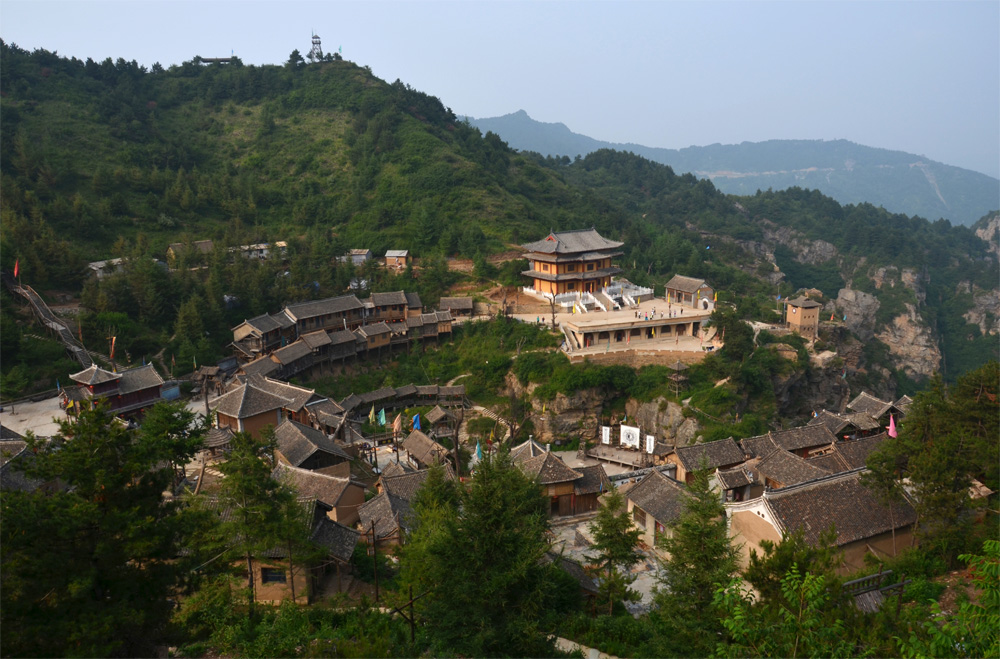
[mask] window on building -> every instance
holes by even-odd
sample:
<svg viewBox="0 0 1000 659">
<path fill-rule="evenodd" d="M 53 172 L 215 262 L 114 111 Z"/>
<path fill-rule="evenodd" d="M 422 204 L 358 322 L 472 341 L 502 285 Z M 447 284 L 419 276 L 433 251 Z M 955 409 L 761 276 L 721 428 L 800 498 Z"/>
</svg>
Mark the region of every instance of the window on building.
<svg viewBox="0 0 1000 659">
<path fill-rule="evenodd" d="M 594 271 L 595 269 L 595 264 L 593 263 L 588 263 L 586 268 L 588 272 L 589 271 Z"/>
<path fill-rule="evenodd" d="M 571 263 L 567 265 L 567 272 L 575 272 L 576 270 L 576 265 L 578 264 L 572 263 Z"/>
<path fill-rule="evenodd" d="M 547 272 L 549 272 L 549 265 L 547 264 L 542 264 L 542 271 Z"/>
<path fill-rule="evenodd" d="M 261 570 L 261 580 L 262 584 L 275 583 L 283 584 L 287 582 L 287 577 L 284 569 L 280 569 L 263 567 Z"/>
<path fill-rule="evenodd" d="M 576 289 L 576 282 L 569 282 L 567 285 L 567 290 L 572 291 Z"/>
<path fill-rule="evenodd" d="M 645 529 L 646 527 L 646 513 L 642 510 L 637 507 L 633 509 L 633 518 L 635 522 L 640 528 Z"/>
</svg>

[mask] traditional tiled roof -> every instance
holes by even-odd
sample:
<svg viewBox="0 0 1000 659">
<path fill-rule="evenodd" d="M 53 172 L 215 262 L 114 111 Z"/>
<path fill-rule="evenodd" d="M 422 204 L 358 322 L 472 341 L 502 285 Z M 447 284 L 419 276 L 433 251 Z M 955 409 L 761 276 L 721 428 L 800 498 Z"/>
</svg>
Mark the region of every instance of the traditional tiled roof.
<svg viewBox="0 0 1000 659">
<path fill-rule="evenodd" d="M 307 405 L 308 410 L 314 414 L 337 415 L 343 415 L 344 409 L 336 402 L 328 398 L 312 399 Z"/>
<path fill-rule="evenodd" d="M 417 394 L 421 396 L 437 396 L 439 389 L 438 385 L 416 385 Z"/>
<path fill-rule="evenodd" d="M 287 305 L 284 311 L 291 319 L 296 321 L 309 318 L 359 309 L 364 307 L 355 295 L 350 294 L 341 296 L 312 301 L 303 302 Z"/>
<path fill-rule="evenodd" d="M 834 450 L 842 456 L 849 469 L 861 468 L 865 466 L 868 458 L 887 438 L 885 432 L 875 435 L 850 441 L 843 441 L 837 442 L 834 446 Z"/>
<path fill-rule="evenodd" d="M 0 466 L 6 464 L 7 462 L 26 448 L 27 444 L 23 439 L 5 439 L 0 442 Z"/>
<path fill-rule="evenodd" d="M 432 424 L 436 424 L 442 421 L 451 419 L 451 415 L 438 405 L 436 406 L 426 413 L 425 417 L 428 422 Z"/>
<path fill-rule="evenodd" d="M 728 470 L 717 470 L 716 476 L 723 490 L 730 490 L 745 486 L 756 482 L 751 471 L 742 465 Z"/>
<path fill-rule="evenodd" d="M 819 303 L 804 296 L 800 296 L 796 298 L 784 301 L 786 305 L 799 308 L 817 308 L 823 306 Z"/>
<path fill-rule="evenodd" d="M 848 404 L 848 408 L 855 411 L 867 414 L 873 418 L 878 419 L 892 407 L 892 403 L 881 400 L 866 392 L 863 391 Z"/>
<path fill-rule="evenodd" d="M 350 460 L 350 456 L 333 441 L 326 436 L 323 432 L 292 420 L 285 420 L 275 429 L 274 434 L 278 449 L 289 463 L 293 466 L 299 466 L 315 453 L 319 451 L 338 457 L 344 460 Z"/>
<path fill-rule="evenodd" d="M 92 365 L 81 372 L 69 375 L 71 379 L 85 385 L 94 385 L 120 379 L 123 374 L 111 372 L 96 365 Z"/>
<path fill-rule="evenodd" d="M 359 531 L 350 528 L 328 518 L 322 518 L 317 523 L 310 538 L 312 542 L 326 549 L 329 555 L 346 564 L 351 560 L 355 547 L 361 535 Z"/>
<path fill-rule="evenodd" d="M 284 408 L 292 404 L 291 400 L 274 394 L 259 388 L 253 384 L 247 383 L 211 401 L 209 405 L 220 413 L 233 418 L 242 419 L 251 417 L 264 413 Z"/>
<path fill-rule="evenodd" d="M 450 385 L 452 386 L 441 385 L 438 390 L 438 395 L 448 397 L 465 396 L 465 385 Z"/>
<path fill-rule="evenodd" d="M 387 401 L 395 397 L 395 389 L 391 387 L 383 387 L 377 390 L 363 393 L 358 396 L 361 402 L 365 404 L 375 403 L 381 401 Z"/>
<path fill-rule="evenodd" d="M 383 335 L 392 332 L 391 328 L 384 322 L 380 322 L 373 324 L 364 326 L 357 329 L 356 332 L 366 338 Z"/>
<path fill-rule="evenodd" d="M 404 291 L 396 291 L 394 292 L 372 293 L 370 298 L 373 304 L 377 307 L 396 306 L 407 306 L 406 295 Z"/>
<path fill-rule="evenodd" d="M 203 447 L 207 449 L 213 449 L 222 448 L 228 446 L 234 434 L 232 430 L 227 426 L 222 428 L 210 428 L 206 433 L 203 442 Z"/>
<path fill-rule="evenodd" d="M 408 257 L 409 253 L 408 250 L 387 250 L 385 254 L 385 258 L 403 258 Z"/>
<path fill-rule="evenodd" d="M 821 410 L 817 415 L 810 420 L 807 425 L 813 425 L 824 424 L 834 435 L 838 434 L 848 426 L 853 426 L 859 430 L 865 431 L 877 428 L 878 424 L 873 421 L 867 414 L 859 413 L 853 413 L 841 414 L 825 410 Z"/>
<path fill-rule="evenodd" d="M 309 346 L 302 341 L 296 341 L 292 343 L 276 350 L 272 354 L 279 364 L 286 365 L 293 363 L 298 360 L 311 355 L 312 351 Z"/>
<path fill-rule="evenodd" d="M 567 254 L 599 250 L 613 249 L 623 246 L 623 242 L 608 240 L 599 235 L 595 229 L 586 229 L 551 233 L 545 239 L 522 245 L 527 251 L 550 254 Z"/>
<path fill-rule="evenodd" d="M 281 325 L 273 318 L 269 314 L 264 314 L 247 320 L 233 328 L 234 331 L 244 324 L 254 329 L 258 335 L 266 333 L 273 330 L 280 329 Z"/>
<path fill-rule="evenodd" d="M 270 316 L 278 324 L 281 329 L 289 329 L 295 325 L 295 320 L 284 309 Z"/>
<path fill-rule="evenodd" d="M 825 425 L 809 425 L 778 431 L 773 431 L 768 434 L 776 445 L 788 451 L 793 451 L 832 444 L 835 440 L 834 436 Z"/>
<path fill-rule="evenodd" d="M 265 377 L 251 376 L 248 381 L 257 387 L 278 396 L 290 399 L 292 404 L 286 408 L 291 411 L 297 411 L 310 402 L 315 394 L 315 390 L 301 387 L 277 380 Z"/>
<path fill-rule="evenodd" d="M 845 474 L 812 481 L 788 488 L 765 492 L 764 500 L 782 527 L 778 530 L 791 532 L 798 528 L 802 529 L 807 542 L 815 543 L 822 532 L 833 526 L 837 533 L 836 545 L 841 546 L 848 543 L 869 538 L 891 530 L 894 522 L 897 529 L 913 524 L 916 520 L 916 513 L 907 501 L 894 502 L 891 516 L 888 507 L 880 502 L 872 492 L 861 483 L 858 471 Z"/>
<path fill-rule="evenodd" d="M 832 474 L 843 473 L 852 469 L 844 459 L 842 455 L 831 448 L 829 452 L 807 458 L 809 463 Z"/>
<path fill-rule="evenodd" d="M 270 356 L 262 356 L 253 361 L 242 365 L 240 368 L 246 375 L 257 375 L 264 376 L 273 372 L 279 369 L 280 365 L 271 359 Z"/>
<path fill-rule="evenodd" d="M 441 322 L 452 321 L 453 317 L 449 309 L 444 309 L 446 310 L 436 311 L 434 315 L 437 322 Z"/>
<path fill-rule="evenodd" d="M 444 462 L 446 462 L 449 451 L 440 444 L 434 441 L 419 430 L 413 430 L 402 443 L 402 447 L 416 460 L 421 464 L 428 465 Z"/>
<path fill-rule="evenodd" d="M 0 440 L 19 440 L 24 439 L 22 435 L 8 427 L 4 426 L 0 423 Z"/>
<path fill-rule="evenodd" d="M 301 335 L 300 340 L 312 350 L 315 350 L 325 345 L 330 345 L 332 341 L 329 333 L 324 330 L 316 331 Z"/>
<path fill-rule="evenodd" d="M 679 290 L 683 292 L 692 294 L 696 292 L 701 288 L 707 285 L 704 279 L 690 277 L 679 275 L 675 275 L 666 283 L 666 289 L 675 290 Z"/>
<path fill-rule="evenodd" d="M 385 478 L 413 473 L 414 473 L 413 469 L 407 466 L 403 463 L 391 462 L 381 470 L 381 478 Z"/>
<path fill-rule="evenodd" d="M 665 525 L 678 519 L 684 510 L 685 500 L 688 495 L 684 487 L 661 473 L 654 468 L 627 492 L 626 497 L 642 510 L 653 517 L 657 522 Z"/>
<path fill-rule="evenodd" d="M 907 414 L 913 402 L 912 398 L 906 395 L 904 395 L 895 402 L 894 405 L 903 415 Z"/>
<path fill-rule="evenodd" d="M 530 478 L 542 485 L 574 481 L 583 477 L 582 473 L 568 467 L 561 459 L 549 452 L 542 455 L 522 459 L 516 462 L 517 466 Z"/>
<path fill-rule="evenodd" d="M 328 332 L 329 339 L 332 345 L 339 345 L 345 343 L 350 343 L 354 342 L 356 338 L 352 331 L 344 330 L 332 330 Z"/>
<path fill-rule="evenodd" d="M 777 450 L 758 462 L 751 470 L 756 476 L 757 482 L 766 482 L 765 478 L 780 484 L 782 488 L 787 487 L 826 476 L 831 473 L 785 450 Z"/>
<path fill-rule="evenodd" d="M 706 468 L 711 469 L 737 464 L 744 461 L 743 453 L 732 438 L 728 438 L 711 442 L 676 448 L 675 452 L 685 470 L 690 472 Z"/>
<path fill-rule="evenodd" d="M 588 466 L 575 468 L 576 471 L 583 475 L 582 477 L 574 482 L 574 486 L 575 494 L 580 495 L 607 492 L 613 487 L 602 464 Z"/>
<path fill-rule="evenodd" d="M 279 462 L 271 473 L 274 478 L 291 486 L 298 492 L 300 496 L 313 498 L 326 504 L 332 508 L 336 507 L 343 494 L 351 487 L 364 489 L 364 486 L 349 479 L 332 476 L 310 470 L 289 466 Z"/>
<path fill-rule="evenodd" d="M 417 387 L 411 383 L 396 388 L 395 391 L 397 397 L 402 398 L 416 395 L 417 391 Z"/>
<path fill-rule="evenodd" d="M 44 481 L 28 476 L 25 472 L 32 461 L 36 459 L 35 455 L 22 446 L 18 452 L 5 458 L 0 467 L 0 490 L 9 491 L 33 492 L 42 486 Z M 11 440 L 11 444 L 19 443 Z"/>
<path fill-rule="evenodd" d="M 373 520 L 375 524 L 375 534 L 380 539 L 395 535 L 400 528 L 407 530 L 411 527 L 412 508 L 407 501 L 392 496 L 386 493 L 382 493 L 361 505 L 358 509 L 362 533 L 370 533 Z"/>
<path fill-rule="evenodd" d="M 407 303 L 407 307 L 412 309 L 415 308 L 421 308 L 423 305 L 420 297 L 418 293 L 414 292 L 405 292 L 405 295 Z"/>
<path fill-rule="evenodd" d="M 545 447 L 532 439 L 530 439 L 510 449 L 510 458 L 515 462 L 524 460 L 544 454 L 547 452 Z"/>
<path fill-rule="evenodd" d="M 739 444 L 748 459 L 765 457 L 774 451 L 779 449 L 768 433 L 764 435 L 756 436 L 740 440 Z"/>
<path fill-rule="evenodd" d="M 439 305 L 442 310 L 446 309 L 453 310 L 471 311 L 473 308 L 473 298 L 469 297 L 442 297 L 440 300 Z"/>
<path fill-rule="evenodd" d="M 413 316 L 406 318 L 406 325 L 408 329 L 413 329 L 423 327 L 424 323 L 423 316 L 422 314 Z"/>
</svg>

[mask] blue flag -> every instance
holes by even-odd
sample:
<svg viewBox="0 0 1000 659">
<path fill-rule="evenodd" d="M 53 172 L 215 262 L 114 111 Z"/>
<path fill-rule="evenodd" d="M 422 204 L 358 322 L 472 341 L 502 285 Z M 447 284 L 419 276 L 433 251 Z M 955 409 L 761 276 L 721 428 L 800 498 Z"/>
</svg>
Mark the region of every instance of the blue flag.
<svg viewBox="0 0 1000 659">
<path fill-rule="evenodd" d="M 476 454 L 477 460 L 481 460 L 483 459 L 483 455 L 481 450 L 481 446 L 478 440 L 477 439 Z"/>
<path fill-rule="evenodd" d="M 414 415 L 413 420 L 413 427 L 416 431 L 421 429 L 419 413 L 418 413 Z"/>
<path fill-rule="evenodd" d="M 61 393 L 61 387 L 58 378 L 57 379 L 57 391 L 60 391 Z"/>
</svg>

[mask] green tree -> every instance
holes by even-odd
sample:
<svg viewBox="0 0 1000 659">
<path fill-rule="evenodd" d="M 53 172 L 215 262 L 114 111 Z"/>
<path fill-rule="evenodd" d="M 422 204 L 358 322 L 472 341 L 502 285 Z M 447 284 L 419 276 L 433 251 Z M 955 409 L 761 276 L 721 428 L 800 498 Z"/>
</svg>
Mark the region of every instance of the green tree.
<svg viewBox="0 0 1000 659">
<path fill-rule="evenodd" d="M 434 652 L 472 656 L 552 656 L 554 648 L 548 635 L 540 626 L 553 591 L 553 567 L 542 562 L 549 545 L 545 534 L 548 526 L 546 502 L 538 486 L 513 465 L 508 454 L 502 453 L 480 461 L 467 490 L 462 492 L 459 508 L 449 509 L 442 505 L 422 509 L 416 516 L 417 529 L 435 524 L 439 529 L 420 539 L 420 546 L 403 554 L 405 561 L 422 563 L 414 589 L 414 595 L 427 594 L 417 602 Z M 432 517 L 427 510 L 437 510 L 441 517 Z"/>
<path fill-rule="evenodd" d="M 800 572 L 824 577 L 828 585 L 834 585 L 837 581 L 834 570 L 838 567 L 839 555 L 835 542 L 837 534 L 833 528 L 821 533 L 815 544 L 806 543 L 802 528 L 798 528 L 792 532 L 783 533 L 781 541 L 777 543 L 767 540 L 761 540 L 760 545 L 762 551 L 759 555 L 755 549 L 751 549 L 748 565 L 744 571 L 743 576 L 759 595 L 759 600 L 763 602 L 779 602 L 783 595 L 782 582 L 793 566 L 797 566 Z"/>
<path fill-rule="evenodd" d="M 608 614 L 612 615 L 614 604 L 623 600 L 634 601 L 639 598 L 639 594 L 628 587 L 637 578 L 628 572 L 642 558 L 637 546 L 642 532 L 634 526 L 627 512 L 624 496 L 617 489 L 613 489 L 605 496 L 595 520 L 588 526 L 593 538 L 592 547 L 596 552 L 586 558 L 595 565 L 600 584 L 600 597 L 608 601 Z"/>
<path fill-rule="evenodd" d="M 248 619 L 253 619 L 255 610 L 254 564 L 260 554 L 295 541 L 295 532 L 303 530 L 301 520 L 289 517 L 289 512 L 293 510 L 296 497 L 293 491 L 273 477 L 275 441 L 272 432 L 262 432 L 260 440 L 247 433 L 236 433 L 230 443 L 231 449 L 227 461 L 218 466 L 224 476 L 219 491 L 219 504 L 226 513 L 220 528 L 220 537 L 227 539 L 226 554 L 231 562 L 243 561 L 246 567 L 246 590 Z"/>
<path fill-rule="evenodd" d="M 57 483 L 57 487 L 27 491 L 4 491 L 0 497 L 3 521 L 0 531 L 3 588 L 0 592 L 3 656 L 151 656 L 163 638 L 171 609 L 169 598 L 182 586 L 190 567 L 180 551 L 190 533 L 192 516 L 178 502 L 162 500 L 173 479 L 170 462 L 186 462 L 194 453 L 190 444 L 172 442 L 166 433 L 140 434 L 117 421 L 106 409 L 84 410 L 75 421 L 61 421 L 59 433 L 49 442 L 30 436 L 27 441 L 32 452 L 26 474 L 45 483 Z"/>
<path fill-rule="evenodd" d="M 718 643 L 715 653 L 717 657 L 787 657 L 793 659 L 800 657 L 850 657 L 856 655 L 854 644 L 847 638 L 845 622 L 838 617 L 830 615 L 828 609 L 831 600 L 826 577 L 800 571 L 798 565 L 793 564 L 781 580 L 781 600 L 768 603 L 756 602 L 751 590 L 743 587 L 739 579 L 732 580 L 724 587 L 718 588 L 715 597 L 715 610 L 722 613 L 721 622 L 727 633 L 727 641 Z"/>
<path fill-rule="evenodd" d="M 662 567 L 654 599 L 655 606 L 654 618 L 662 628 L 671 631 L 660 638 L 670 638 L 670 643 L 659 648 L 664 655 L 679 653 L 690 656 L 703 656 L 714 650 L 714 638 L 722 631 L 719 619 L 713 613 L 714 594 L 718 585 L 728 583 L 737 570 L 737 555 L 727 534 L 725 511 L 717 493 L 709 487 L 709 471 L 699 470 L 689 485 L 684 510 L 676 521 L 670 525 L 671 533 L 658 537 L 658 545 L 670 555 Z"/>
<path fill-rule="evenodd" d="M 923 625 L 924 636 L 912 632 L 908 639 L 895 638 L 903 657 L 1000 657 L 1000 541 L 990 539 L 984 543 L 981 555 L 964 554 L 959 558 L 969 565 L 970 575 L 980 593 L 977 601 L 961 602 L 957 611 L 951 614 L 944 615 L 938 603 L 932 605 L 933 619 L 925 621 Z"/>
<path fill-rule="evenodd" d="M 912 493 L 918 517 L 918 531 L 922 546 L 950 562 L 966 547 L 973 534 L 974 510 L 980 502 L 972 500 L 969 493 L 973 478 L 977 478 L 993 490 L 1000 486 L 1000 467 L 996 459 L 1000 445 L 1000 417 L 997 413 L 998 387 L 1000 383 L 1000 363 L 994 361 L 961 377 L 949 390 L 938 377 L 933 380 L 929 389 L 918 394 L 900 427 L 898 438 L 888 440 L 869 460 L 877 491 L 891 492 L 895 490 L 894 480 L 905 476 L 912 484 Z"/>
</svg>

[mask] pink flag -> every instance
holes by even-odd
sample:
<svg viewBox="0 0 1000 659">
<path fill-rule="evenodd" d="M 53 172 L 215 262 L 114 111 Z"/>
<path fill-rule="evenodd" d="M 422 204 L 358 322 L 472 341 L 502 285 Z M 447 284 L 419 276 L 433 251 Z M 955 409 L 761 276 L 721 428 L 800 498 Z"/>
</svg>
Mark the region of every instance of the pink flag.
<svg viewBox="0 0 1000 659">
<path fill-rule="evenodd" d="M 891 438 L 896 438 L 898 435 L 894 420 L 894 416 L 890 414 L 890 422 L 889 427 L 887 433 Z"/>
</svg>

